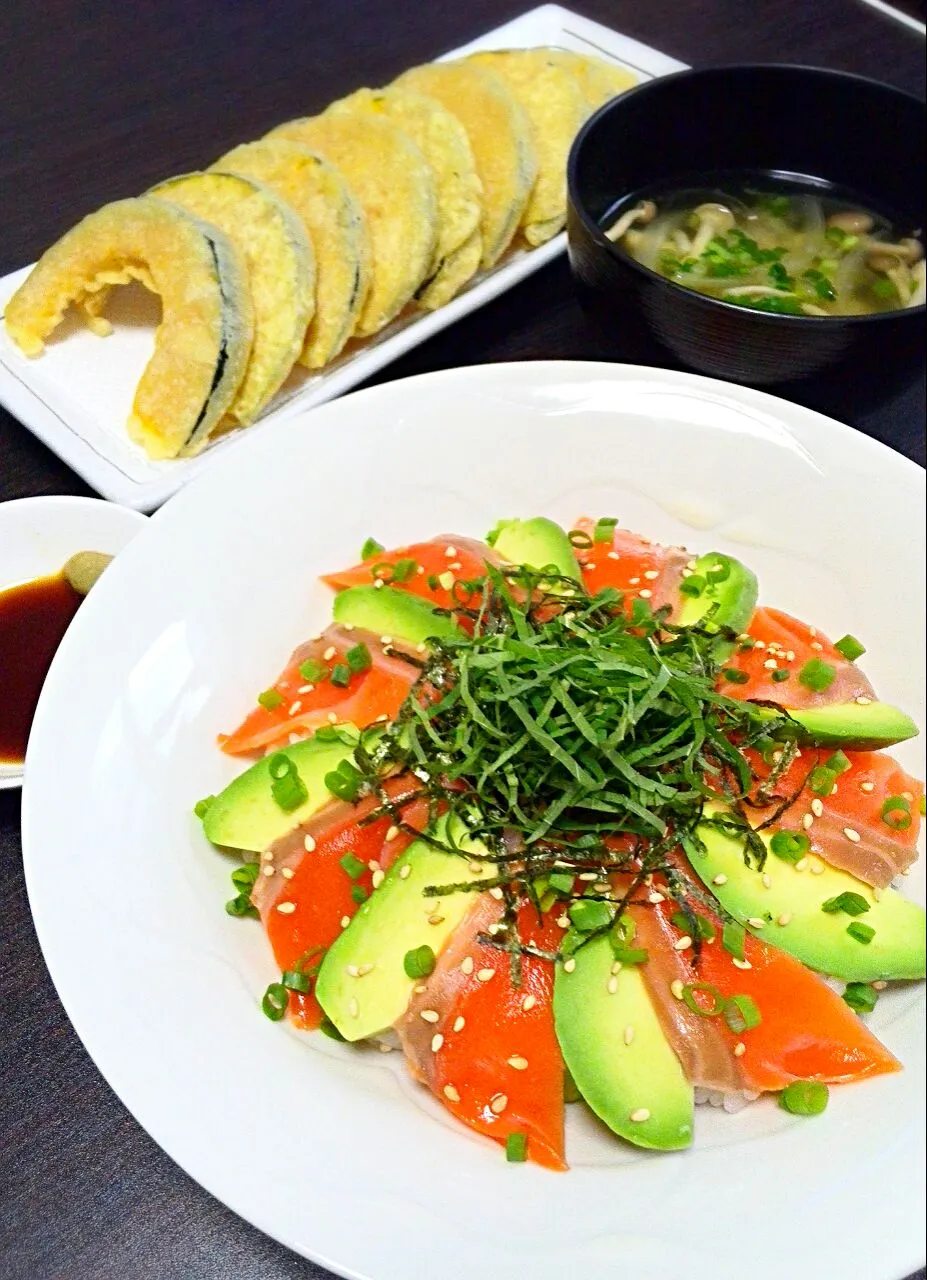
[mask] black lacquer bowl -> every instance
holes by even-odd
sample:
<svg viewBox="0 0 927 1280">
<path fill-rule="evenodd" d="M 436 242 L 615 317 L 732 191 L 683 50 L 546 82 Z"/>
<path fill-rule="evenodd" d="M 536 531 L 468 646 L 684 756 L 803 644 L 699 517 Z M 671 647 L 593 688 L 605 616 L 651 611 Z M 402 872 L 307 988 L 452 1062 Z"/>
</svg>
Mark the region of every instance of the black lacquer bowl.
<svg viewBox="0 0 927 1280">
<path fill-rule="evenodd" d="M 629 336 L 643 327 L 682 364 L 708 374 L 752 385 L 790 383 L 822 375 L 833 381 L 848 374 L 888 390 L 915 374 L 925 351 L 925 306 L 863 316 L 815 317 L 763 313 L 701 295 L 669 281 L 640 264 L 605 237 L 602 226 L 619 203 L 655 188 L 689 187 L 719 171 L 784 178 L 838 192 L 852 192 L 869 207 L 889 215 L 907 233 L 925 228 L 925 109 L 922 101 L 889 86 L 844 73 L 786 65 L 720 67 L 683 72 L 651 81 L 606 104 L 586 124 L 575 140 L 568 164 L 570 264 L 583 306 L 596 320 L 608 346 L 611 337 L 617 355 L 627 357 Z"/>
</svg>

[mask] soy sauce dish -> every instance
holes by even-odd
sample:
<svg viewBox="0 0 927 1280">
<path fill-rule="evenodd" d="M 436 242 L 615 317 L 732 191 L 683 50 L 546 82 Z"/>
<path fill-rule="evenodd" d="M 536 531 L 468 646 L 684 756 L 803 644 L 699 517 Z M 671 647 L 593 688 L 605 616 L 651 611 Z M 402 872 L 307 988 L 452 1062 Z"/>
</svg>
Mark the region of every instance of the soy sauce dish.
<svg viewBox="0 0 927 1280">
<path fill-rule="evenodd" d="M 610 102 L 586 123 L 573 145 L 568 166 L 570 262 L 581 302 L 619 351 L 642 327 L 676 359 L 701 372 L 757 386 L 854 373 L 891 388 L 915 374 L 925 346 L 925 114 L 923 102 L 890 86 L 843 73 L 785 65 L 714 67 L 654 79 Z"/>
</svg>

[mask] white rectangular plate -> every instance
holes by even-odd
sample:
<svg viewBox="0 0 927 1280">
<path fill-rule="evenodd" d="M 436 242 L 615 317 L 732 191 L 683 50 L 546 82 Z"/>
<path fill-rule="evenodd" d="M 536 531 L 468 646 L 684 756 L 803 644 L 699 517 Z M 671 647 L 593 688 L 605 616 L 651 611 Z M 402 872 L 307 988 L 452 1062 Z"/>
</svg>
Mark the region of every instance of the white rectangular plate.
<svg viewBox="0 0 927 1280">
<path fill-rule="evenodd" d="M 136 385 L 152 350 L 158 305 L 138 287 L 121 291 L 107 312 L 115 331 L 104 342 L 68 318 L 39 360 L 27 359 L 0 328 L 0 402 L 103 496 L 144 512 L 157 507 L 203 469 L 220 452 L 235 447 L 246 433 L 236 432 L 217 440 L 195 458 L 155 462 L 128 438 L 125 427 Z M 321 374 L 295 374 L 268 407 L 259 427 L 342 395 L 421 342 L 491 300 L 552 260 L 566 248 L 565 232 L 537 249 L 513 251 L 500 266 L 478 276 L 467 290 L 438 311 L 400 318 L 363 346 L 341 357 Z M 547 3 L 443 56 L 456 57 L 479 49 L 551 45 L 602 56 L 632 70 L 642 81 L 685 68 L 685 64 L 560 6 Z M 0 279 L 0 305 L 4 305 L 31 269 L 27 266 Z"/>
</svg>

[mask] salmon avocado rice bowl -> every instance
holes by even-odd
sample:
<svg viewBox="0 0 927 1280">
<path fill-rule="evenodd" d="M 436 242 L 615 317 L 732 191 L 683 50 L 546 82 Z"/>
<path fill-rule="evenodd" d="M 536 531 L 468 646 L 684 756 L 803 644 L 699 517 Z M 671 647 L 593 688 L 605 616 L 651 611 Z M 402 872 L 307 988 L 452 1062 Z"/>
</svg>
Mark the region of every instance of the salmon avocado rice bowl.
<svg viewBox="0 0 927 1280">
<path fill-rule="evenodd" d="M 400 1046 L 409 1070 L 460 1122 L 503 1145 L 506 1159 L 566 1170 L 564 1105 L 581 1100 L 622 1140 L 657 1151 L 677 1151 L 693 1143 L 697 1100 L 736 1107 L 765 1093 L 794 1115 L 812 1116 L 826 1109 L 829 1088 L 902 1068 L 864 1022 L 889 981 L 924 978 L 925 912 L 894 887 L 916 860 L 925 789 L 885 752 L 918 732 L 905 712 L 881 701 L 859 664 L 865 645 L 848 633 L 834 643 L 814 627 L 764 604 L 752 570 L 732 556 L 658 545 L 626 530 L 614 518 L 582 519 L 569 531 L 540 518 L 501 521 L 484 541 L 450 534 L 390 551 L 368 539 L 356 565 L 323 579 L 334 591 L 332 626 L 300 647 L 219 746 L 251 764 L 220 793 L 195 805 L 208 841 L 236 860 L 227 912 L 262 922 L 279 972 L 261 1000 L 266 1017 L 346 1042 Z"/>
</svg>

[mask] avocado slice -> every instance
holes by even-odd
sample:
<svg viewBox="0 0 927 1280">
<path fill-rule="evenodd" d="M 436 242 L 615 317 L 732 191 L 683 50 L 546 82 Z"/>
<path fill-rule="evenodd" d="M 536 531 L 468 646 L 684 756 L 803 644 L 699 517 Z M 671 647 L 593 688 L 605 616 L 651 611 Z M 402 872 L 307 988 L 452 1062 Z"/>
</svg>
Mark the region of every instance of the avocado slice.
<svg viewBox="0 0 927 1280">
<path fill-rule="evenodd" d="M 811 856 L 808 861 L 825 868 L 815 875 L 807 865 L 803 870 L 769 852 L 762 874 L 744 862 L 742 843 L 733 835 L 713 827 L 701 826 L 698 832 L 705 846 L 705 854 L 692 853 L 691 865 L 728 913 L 749 928 L 749 920 L 764 920 L 763 928 L 750 928 L 755 935 L 789 953 L 814 970 L 848 981 L 869 982 L 882 979 L 916 979 L 925 977 L 925 910 L 891 889 L 881 891 L 878 902 L 871 886 Z M 822 911 L 822 903 L 848 891 L 867 901 L 869 909 L 859 916 Z M 876 931 L 869 943 L 861 942 L 846 931 L 855 919 Z M 768 850 L 771 837 L 759 832 Z M 713 806 L 711 814 L 724 812 Z"/>
<path fill-rule="evenodd" d="M 322 1009 L 349 1042 L 366 1038 L 393 1025 L 405 1010 L 417 979 L 408 977 L 403 966 L 406 952 L 426 944 L 437 954 L 475 901 L 466 891 L 452 892 L 440 900 L 423 895 L 428 886 L 459 882 L 466 874 L 467 860 L 419 839 L 407 848 L 326 953 L 317 979 L 316 995 Z M 487 852 L 481 844 L 460 831 L 456 836 L 459 846 L 478 858 Z M 446 834 L 445 820 L 438 822 L 433 837 L 441 841 Z M 362 979 L 351 975 L 348 966 L 355 972 L 365 969 Z"/>
<path fill-rule="evenodd" d="M 451 639 L 459 635 L 458 628 L 451 618 L 436 611 L 434 607 L 422 598 L 388 586 L 376 587 L 371 585 L 348 588 L 335 597 L 333 611 L 335 623 L 347 624 L 413 644 L 426 643 L 429 638 Z"/>
<path fill-rule="evenodd" d="M 504 561 L 539 571 L 552 567 L 560 574 L 577 580 L 581 580 L 581 572 L 567 533 L 556 523 L 544 517 L 500 520 L 487 539 Z"/>
<path fill-rule="evenodd" d="M 705 580 L 698 595 L 681 593 L 682 602 L 675 622 L 681 626 L 693 626 L 700 622 L 711 607 L 718 606 L 712 620 L 714 624 L 742 632 L 754 614 L 758 597 L 758 582 L 753 572 L 737 559 L 718 552 L 710 552 L 696 559 L 691 578 L 683 582 Z"/>
<path fill-rule="evenodd" d="M 678 1150 L 691 1144 L 693 1129 L 693 1089 L 663 1032 L 637 965 L 624 965 L 617 974 L 612 973 L 614 954 L 607 936 L 597 937 L 575 952 L 575 968 L 569 973 L 559 964 L 555 976 L 553 1004 L 556 1033 L 567 1068 L 586 1102 L 608 1127 L 637 1146 L 660 1150 Z"/>
<path fill-rule="evenodd" d="M 799 742 L 822 747 L 840 747 L 861 751 L 878 750 L 918 736 L 919 731 L 914 721 L 905 713 L 892 705 L 879 702 L 864 703 L 848 702 L 800 709 L 788 708 L 786 712 L 797 727 L 796 737 Z M 764 713 L 772 720 L 782 718 L 775 711 L 769 710 Z"/>
<path fill-rule="evenodd" d="M 296 809 L 286 813 L 273 798 L 270 762 L 273 756 L 264 757 L 235 779 L 212 800 L 203 818 L 204 834 L 214 845 L 259 853 L 303 822 L 333 798 L 324 781 L 325 775 L 337 769 L 339 763 L 350 755 L 352 748 L 341 741 L 331 742 L 310 738 L 281 749 L 277 754 L 287 756 L 295 766 L 308 792 L 307 799 Z M 355 732 L 351 726 L 340 725 L 338 730 L 352 736 Z"/>
</svg>

